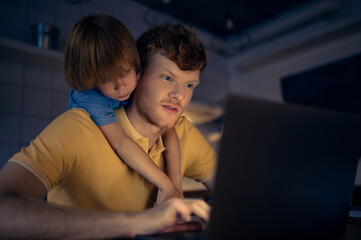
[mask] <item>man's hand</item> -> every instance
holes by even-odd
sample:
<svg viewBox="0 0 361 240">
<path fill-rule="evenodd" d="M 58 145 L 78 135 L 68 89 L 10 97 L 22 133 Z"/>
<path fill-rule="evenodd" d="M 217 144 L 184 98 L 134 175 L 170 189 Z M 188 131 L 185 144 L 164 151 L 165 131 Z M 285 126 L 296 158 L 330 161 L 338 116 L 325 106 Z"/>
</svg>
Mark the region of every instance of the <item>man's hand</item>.
<svg viewBox="0 0 361 240">
<path fill-rule="evenodd" d="M 135 237 L 137 235 L 147 235 L 156 233 L 177 231 L 192 230 L 199 229 L 199 225 L 193 223 L 187 224 L 188 223 L 177 224 L 178 220 L 182 219 L 187 222 L 191 221 L 191 214 L 195 214 L 206 221 L 209 221 L 210 207 L 207 203 L 202 200 L 188 199 L 172 199 L 159 206 L 147 210 L 143 212 L 138 213 L 131 217 L 131 224 L 128 224 L 133 227 L 130 233 L 131 237 Z"/>
</svg>

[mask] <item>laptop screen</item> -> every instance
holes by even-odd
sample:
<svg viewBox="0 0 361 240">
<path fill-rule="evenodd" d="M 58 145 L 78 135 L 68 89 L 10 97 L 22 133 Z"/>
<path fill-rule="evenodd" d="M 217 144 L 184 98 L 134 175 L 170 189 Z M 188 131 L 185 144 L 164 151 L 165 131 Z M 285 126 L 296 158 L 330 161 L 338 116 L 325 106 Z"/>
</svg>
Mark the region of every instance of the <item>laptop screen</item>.
<svg viewBox="0 0 361 240">
<path fill-rule="evenodd" d="M 351 200 L 357 163 L 361 150 L 361 117 L 354 115 L 289 104 L 271 102 L 232 95 L 229 99 L 226 111 L 223 135 L 216 179 L 216 185 L 212 203 L 212 210 L 210 223 L 207 230 L 207 239 L 263 239 L 267 238 L 290 239 L 328 238 L 340 235 L 344 232 Z"/>
</svg>

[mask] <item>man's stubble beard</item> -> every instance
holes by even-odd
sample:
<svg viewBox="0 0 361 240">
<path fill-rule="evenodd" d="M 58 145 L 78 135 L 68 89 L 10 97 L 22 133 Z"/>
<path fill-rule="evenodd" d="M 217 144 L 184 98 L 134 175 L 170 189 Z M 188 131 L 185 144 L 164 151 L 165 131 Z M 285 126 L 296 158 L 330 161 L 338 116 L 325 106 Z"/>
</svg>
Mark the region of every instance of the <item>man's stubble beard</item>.
<svg viewBox="0 0 361 240">
<path fill-rule="evenodd" d="M 173 128 L 178 120 L 180 116 L 173 122 L 169 122 L 168 119 L 163 119 L 162 116 L 158 116 L 156 111 L 157 109 L 161 104 L 157 102 L 154 103 L 158 105 L 152 105 L 152 101 L 150 99 L 146 99 L 146 97 L 142 94 L 136 97 L 138 97 L 138 101 L 136 101 L 137 113 L 138 111 L 139 116 L 147 122 L 162 129 L 167 128 Z"/>
</svg>

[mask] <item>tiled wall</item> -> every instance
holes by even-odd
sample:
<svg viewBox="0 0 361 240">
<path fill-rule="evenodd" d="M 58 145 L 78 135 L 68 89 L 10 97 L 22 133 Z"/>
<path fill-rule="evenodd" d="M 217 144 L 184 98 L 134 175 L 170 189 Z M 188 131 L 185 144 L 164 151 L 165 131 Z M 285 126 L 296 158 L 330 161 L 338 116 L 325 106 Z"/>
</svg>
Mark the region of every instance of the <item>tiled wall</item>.
<svg viewBox="0 0 361 240">
<path fill-rule="evenodd" d="M 11 156 L 11 155 L 19 150 L 21 146 L 26 146 L 35 136 L 39 134 L 44 127 L 57 116 L 66 110 L 68 98 L 69 88 L 66 84 L 62 72 L 55 70 L 51 70 L 41 67 L 29 64 L 24 64 L 6 60 L 0 59 L 0 133 L 0 165 L 2 166 Z"/>
</svg>

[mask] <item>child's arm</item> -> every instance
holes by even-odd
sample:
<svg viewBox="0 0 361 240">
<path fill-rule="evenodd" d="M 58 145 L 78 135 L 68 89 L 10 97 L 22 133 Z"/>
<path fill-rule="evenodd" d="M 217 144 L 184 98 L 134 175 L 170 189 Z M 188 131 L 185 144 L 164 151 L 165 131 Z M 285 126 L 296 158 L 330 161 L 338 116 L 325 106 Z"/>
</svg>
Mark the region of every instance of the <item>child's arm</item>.
<svg viewBox="0 0 361 240">
<path fill-rule="evenodd" d="M 174 128 L 171 128 L 166 130 L 166 131 L 163 135 L 164 143 L 166 150 L 165 149 L 166 166 L 167 172 L 169 177 L 174 185 L 178 191 L 179 197 L 184 199 L 182 187 L 181 181 L 182 183 L 181 170 L 181 154 L 180 145 L 179 141 L 178 136 Z"/>
<path fill-rule="evenodd" d="M 157 203 L 160 204 L 172 197 L 177 197 L 177 192 L 169 178 L 149 157 L 143 150 L 139 145 L 126 135 L 119 123 L 115 122 L 110 124 L 99 126 L 100 129 L 112 147 L 117 153 L 124 162 L 133 169 L 151 182 L 158 187 L 160 195 L 158 198 Z"/>
</svg>

